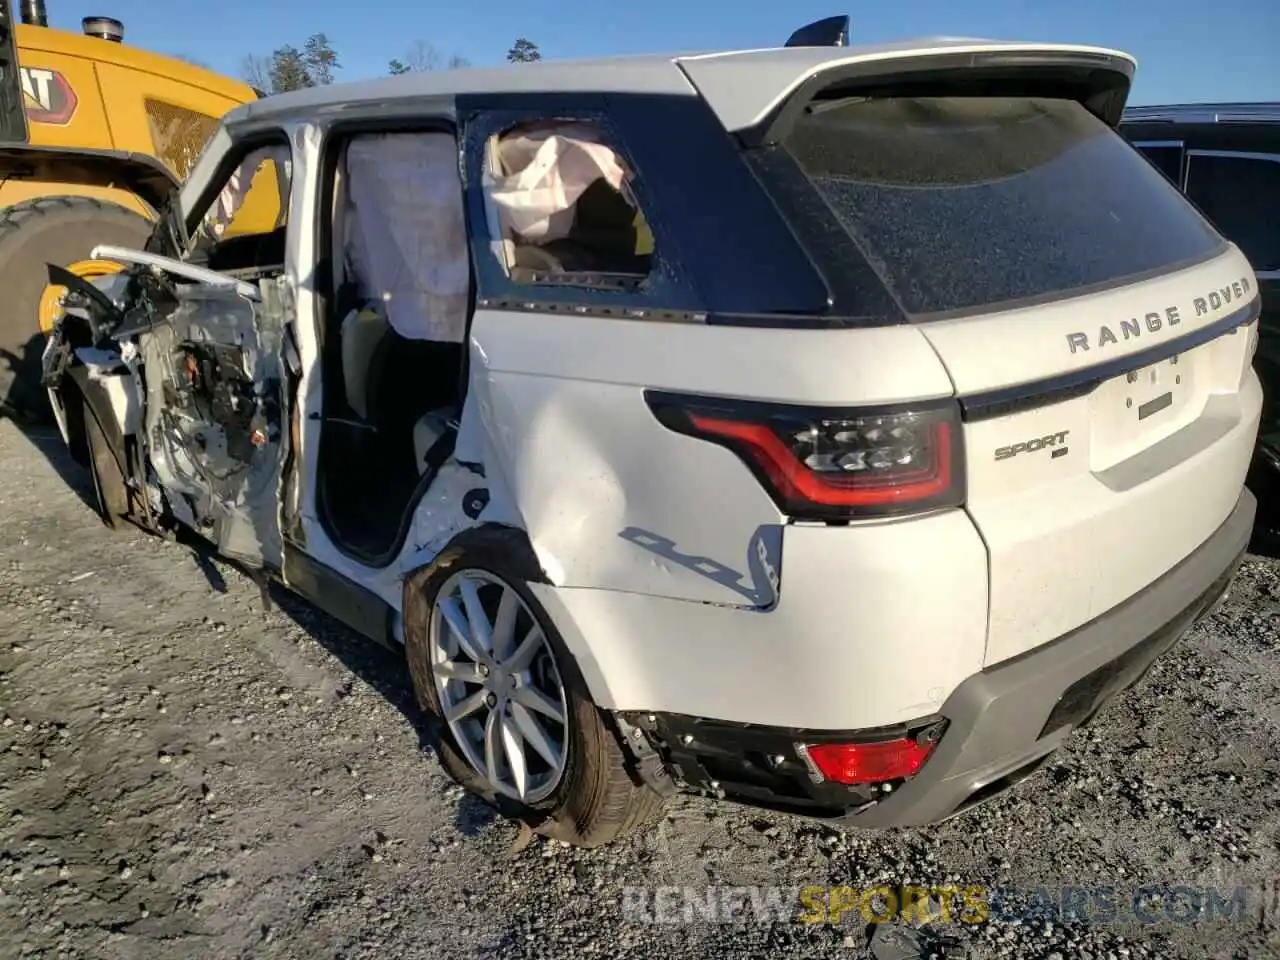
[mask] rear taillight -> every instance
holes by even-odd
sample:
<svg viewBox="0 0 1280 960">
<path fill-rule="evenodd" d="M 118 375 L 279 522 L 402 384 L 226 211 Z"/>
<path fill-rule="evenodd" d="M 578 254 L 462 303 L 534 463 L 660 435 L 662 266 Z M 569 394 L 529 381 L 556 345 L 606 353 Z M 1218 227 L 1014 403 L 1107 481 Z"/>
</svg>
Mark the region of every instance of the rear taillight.
<svg viewBox="0 0 1280 960">
<path fill-rule="evenodd" d="M 917 773 L 934 750 L 936 740 L 920 740 L 913 738 L 903 738 L 890 741 L 866 743 L 827 743 L 796 746 L 816 774 L 825 780 L 847 785 L 882 783 L 910 777 Z"/>
<path fill-rule="evenodd" d="M 958 405 L 954 401 L 888 408 L 830 409 L 684 396 L 650 391 L 645 397 L 658 419 L 671 430 L 728 447 L 739 455 L 754 472 L 786 515 L 799 519 L 847 519 L 918 511 L 962 505 L 964 497 L 963 453 Z"/>
</svg>

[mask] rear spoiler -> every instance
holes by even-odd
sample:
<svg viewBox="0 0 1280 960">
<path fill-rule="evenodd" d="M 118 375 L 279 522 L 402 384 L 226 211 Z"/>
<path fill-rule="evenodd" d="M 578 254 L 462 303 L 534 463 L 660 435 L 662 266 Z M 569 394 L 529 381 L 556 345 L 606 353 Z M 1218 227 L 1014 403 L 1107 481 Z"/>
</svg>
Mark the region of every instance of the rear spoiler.
<svg viewBox="0 0 1280 960">
<path fill-rule="evenodd" d="M 136 194 L 158 213 L 179 185 L 179 181 L 169 168 L 153 156 L 125 151 L 39 146 L 20 144 L 0 144 L 0 177 L 11 179 L 29 179 L 58 183 L 78 183 L 98 187 L 119 188 Z"/>
<path fill-rule="evenodd" d="M 839 60 L 813 71 L 755 125 L 737 131 L 745 146 L 776 143 L 785 137 L 798 118 L 817 100 L 858 96 L 942 96 L 953 95 L 1026 96 L 1075 100 L 1112 128 L 1119 126 L 1132 83 L 1135 62 L 1121 54 L 1089 49 L 995 47 L 990 49 L 944 50 L 903 57 Z"/>
</svg>

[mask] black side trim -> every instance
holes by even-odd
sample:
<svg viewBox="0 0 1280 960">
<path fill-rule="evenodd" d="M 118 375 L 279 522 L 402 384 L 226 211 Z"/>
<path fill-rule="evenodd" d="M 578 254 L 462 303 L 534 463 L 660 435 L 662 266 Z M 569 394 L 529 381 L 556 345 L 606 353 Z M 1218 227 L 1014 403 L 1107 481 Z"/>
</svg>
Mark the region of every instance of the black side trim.
<svg viewBox="0 0 1280 960">
<path fill-rule="evenodd" d="M 619 319 L 690 323 L 707 323 L 707 316 L 702 313 L 644 305 L 628 307 L 604 303 L 589 303 L 525 300 L 505 298 L 479 298 L 476 305 L 486 310 L 544 314 L 562 314 L 610 319 Z"/>
<path fill-rule="evenodd" d="M 392 625 L 393 607 L 375 594 L 320 563 L 292 544 L 285 541 L 284 548 L 283 574 L 286 584 L 318 607 L 356 631 L 386 647 L 395 650 L 397 646 L 392 639 Z"/>
<path fill-rule="evenodd" d="M 1238 328 L 1254 322 L 1260 314 L 1260 299 L 1256 296 L 1250 304 L 1205 327 L 1150 348 L 1074 372 L 1024 384 L 959 397 L 962 416 L 967 423 L 999 417 L 1061 402 L 1089 394 L 1102 383 L 1119 375 L 1148 366 L 1203 345 L 1223 335 L 1235 333 Z"/>
</svg>

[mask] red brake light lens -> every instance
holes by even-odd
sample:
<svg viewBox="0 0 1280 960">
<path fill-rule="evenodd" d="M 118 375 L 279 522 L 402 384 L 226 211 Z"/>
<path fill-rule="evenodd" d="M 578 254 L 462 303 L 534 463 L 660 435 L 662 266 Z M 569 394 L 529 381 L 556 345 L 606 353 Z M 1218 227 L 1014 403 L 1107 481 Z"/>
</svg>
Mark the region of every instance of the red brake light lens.
<svg viewBox="0 0 1280 960">
<path fill-rule="evenodd" d="M 958 405 L 953 402 L 908 408 L 833 410 L 704 399 L 649 393 L 648 401 L 661 422 L 675 431 L 724 445 L 737 453 L 755 473 L 785 513 L 796 518 L 841 519 L 919 511 L 963 504 L 963 462 Z"/>
<path fill-rule="evenodd" d="M 848 785 L 878 783 L 910 777 L 918 772 L 931 754 L 937 742 L 933 740 L 921 743 L 910 737 L 885 742 L 840 744 L 830 743 L 808 745 L 804 748 L 811 763 L 827 780 Z"/>
</svg>

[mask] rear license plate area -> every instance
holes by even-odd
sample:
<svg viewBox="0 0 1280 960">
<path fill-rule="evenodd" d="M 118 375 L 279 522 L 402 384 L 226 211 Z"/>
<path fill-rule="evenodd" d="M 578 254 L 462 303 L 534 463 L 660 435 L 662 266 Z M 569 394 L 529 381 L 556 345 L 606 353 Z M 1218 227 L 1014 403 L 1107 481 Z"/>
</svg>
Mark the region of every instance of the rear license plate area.
<svg viewBox="0 0 1280 960">
<path fill-rule="evenodd" d="M 1184 361 L 1180 354 L 1164 360 L 1129 372 L 1111 380 L 1117 401 L 1122 402 L 1123 412 L 1117 411 L 1122 421 L 1143 426 L 1154 419 L 1167 419 L 1184 405 L 1189 392 L 1192 364 Z"/>
<path fill-rule="evenodd" d="M 1195 370 L 1198 358 L 1193 352 L 1174 356 L 1119 375 L 1101 384 L 1090 397 L 1090 407 L 1093 469 L 1100 470 L 1135 455 L 1173 433 L 1190 419 L 1196 388 Z"/>
</svg>

